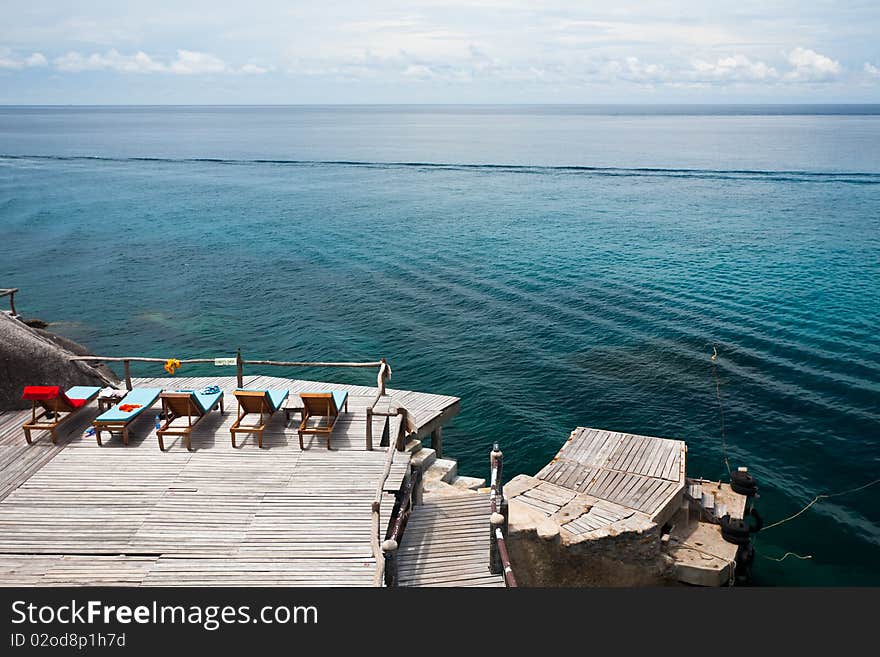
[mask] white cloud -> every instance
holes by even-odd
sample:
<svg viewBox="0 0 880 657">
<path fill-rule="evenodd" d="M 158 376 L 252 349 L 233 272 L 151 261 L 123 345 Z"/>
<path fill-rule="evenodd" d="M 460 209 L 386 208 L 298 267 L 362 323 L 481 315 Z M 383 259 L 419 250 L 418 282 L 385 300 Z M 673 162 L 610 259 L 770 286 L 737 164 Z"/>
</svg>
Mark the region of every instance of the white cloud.
<svg viewBox="0 0 880 657">
<path fill-rule="evenodd" d="M 864 71 L 870 76 L 880 78 L 880 68 L 868 62 L 864 63 Z"/>
<path fill-rule="evenodd" d="M 239 70 L 240 73 L 251 75 L 261 75 L 267 73 L 271 70 L 269 67 L 265 67 L 254 64 L 244 64 Z"/>
<path fill-rule="evenodd" d="M 34 52 L 30 56 L 24 57 L 17 56 L 4 49 L 0 49 L 0 70 L 21 70 L 27 68 L 42 67 L 47 65 L 46 57 L 42 53 Z"/>
<path fill-rule="evenodd" d="M 641 62 L 638 57 L 630 56 L 622 60 L 613 60 L 599 65 L 598 70 L 599 78 L 606 80 L 619 80 L 637 83 L 645 83 L 649 84 L 662 82 L 669 79 L 670 74 L 667 68 L 658 64 Z"/>
<path fill-rule="evenodd" d="M 422 64 L 411 64 L 404 69 L 403 74 L 404 76 L 421 79 L 428 79 L 436 77 L 434 71 L 429 67 Z"/>
<path fill-rule="evenodd" d="M 84 55 L 75 51 L 71 51 L 55 59 L 54 64 L 56 69 L 66 72 L 75 72 L 108 70 L 127 73 L 143 73 L 160 72 L 168 69 L 165 65 L 152 59 L 148 54 L 139 51 L 133 55 L 124 55 L 112 49 L 104 53 L 94 53 L 90 55 Z"/>
<path fill-rule="evenodd" d="M 169 70 L 174 73 L 181 74 L 199 74 L 222 73 L 228 71 L 226 64 L 216 56 L 206 53 L 181 49 L 177 51 L 177 59 L 171 63 Z"/>
<path fill-rule="evenodd" d="M 788 61 L 794 69 L 786 74 L 786 78 L 793 81 L 815 82 L 830 81 L 837 77 L 843 71 L 840 63 L 828 57 L 809 49 L 797 47 L 788 54 Z"/>
<path fill-rule="evenodd" d="M 41 53 L 37 52 L 32 54 L 24 60 L 27 67 L 40 67 L 47 66 L 48 64 L 46 57 Z"/>
<path fill-rule="evenodd" d="M 776 69 L 761 61 L 753 61 L 742 53 L 720 58 L 714 63 L 696 59 L 693 63 L 695 81 L 704 82 L 750 82 L 774 80 L 778 78 L 778 73 Z"/>
<path fill-rule="evenodd" d="M 114 48 L 104 53 L 83 54 L 76 51 L 71 51 L 55 59 L 53 63 L 56 69 L 63 72 L 108 71 L 123 73 L 169 73 L 185 75 L 234 72 L 222 60 L 212 54 L 181 49 L 177 51 L 177 57 L 169 63 L 164 63 L 141 51 L 131 55 L 122 54 Z M 238 70 L 243 73 L 254 74 L 265 73 L 270 69 L 249 64 Z"/>
</svg>

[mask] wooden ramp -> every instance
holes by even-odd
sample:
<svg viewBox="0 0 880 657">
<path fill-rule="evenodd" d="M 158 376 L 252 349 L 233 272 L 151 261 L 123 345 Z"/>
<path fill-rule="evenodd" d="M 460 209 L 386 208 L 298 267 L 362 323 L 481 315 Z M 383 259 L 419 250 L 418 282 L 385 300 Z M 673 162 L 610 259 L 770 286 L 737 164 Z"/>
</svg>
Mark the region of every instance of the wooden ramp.
<svg viewBox="0 0 880 657">
<path fill-rule="evenodd" d="M 483 492 L 445 497 L 426 498 L 422 504 L 414 508 L 401 543 L 398 562 L 399 586 L 406 587 L 505 587 L 503 575 L 495 575 L 489 572 L 490 514 L 489 496 Z"/>
</svg>

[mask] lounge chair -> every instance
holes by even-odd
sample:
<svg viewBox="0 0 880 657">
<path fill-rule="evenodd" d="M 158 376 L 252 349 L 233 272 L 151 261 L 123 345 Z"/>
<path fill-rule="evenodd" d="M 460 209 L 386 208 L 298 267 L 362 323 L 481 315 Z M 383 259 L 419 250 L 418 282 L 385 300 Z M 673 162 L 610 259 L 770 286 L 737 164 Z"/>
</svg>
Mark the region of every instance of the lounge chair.
<svg viewBox="0 0 880 657">
<path fill-rule="evenodd" d="M 232 446 L 236 448 L 236 433 L 243 433 L 247 434 L 254 433 L 258 435 L 258 447 L 262 448 L 262 436 L 268 422 L 272 415 L 281 408 L 289 394 L 289 390 L 272 390 L 262 389 L 258 390 L 244 389 L 238 389 L 233 392 L 239 404 L 239 411 L 237 419 L 230 428 L 232 439 Z M 259 425 L 245 425 L 241 423 L 248 414 L 259 414 Z"/>
<path fill-rule="evenodd" d="M 335 391 L 333 392 L 300 393 L 303 404 L 302 419 L 298 432 L 299 436 L 300 448 L 304 450 L 303 439 L 303 434 L 327 434 L 327 449 L 330 449 L 331 434 L 341 411 L 348 410 L 347 403 L 348 393 L 343 391 Z"/>
<path fill-rule="evenodd" d="M 219 407 L 220 414 L 224 413 L 223 400 L 223 392 L 218 390 L 215 392 L 207 393 L 196 391 L 187 391 L 165 392 L 161 394 L 163 409 L 164 423 L 156 432 L 158 439 L 160 450 L 165 452 L 164 435 L 179 436 L 185 436 L 186 448 L 192 452 L 190 434 L 194 427 L 213 410 Z M 187 425 L 172 426 L 174 421 L 185 416 L 187 420 Z"/>
<path fill-rule="evenodd" d="M 57 439 L 56 431 L 59 425 L 71 417 L 96 397 L 102 388 L 89 386 L 75 386 L 63 392 L 59 386 L 26 386 L 23 391 L 22 399 L 32 401 L 32 418 L 22 426 L 28 444 L 32 444 L 31 430 L 49 431 L 52 443 L 56 443 Z M 37 406 L 42 408 L 41 413 L 37 413 Z"/>
<path fill-rule="evenodd" d="M 146 410 L 153 406 L 162 392 L 162 388 L 144 388 L 130 390 L 120 402 L 96 418 L 93 422 L 97 444 L 102 446 L 101 431 L 116 432 L 122 432 L 123 444 L 128 444 L 129 425 Z"/>
</svg>

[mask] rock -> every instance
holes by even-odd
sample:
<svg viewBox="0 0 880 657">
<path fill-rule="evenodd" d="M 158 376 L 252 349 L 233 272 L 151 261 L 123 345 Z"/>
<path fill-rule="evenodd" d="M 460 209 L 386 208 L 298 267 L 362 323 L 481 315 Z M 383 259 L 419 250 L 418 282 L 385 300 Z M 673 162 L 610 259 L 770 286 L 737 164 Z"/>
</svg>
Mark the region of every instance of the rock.
<svg viewBox="0 0 880 657">
<path fill-rule="evenodd" d="M 428 469 L 424 471 L 424 476 L 425 481 L 438 480 L 451 484 L 457 475 L 457 461 L 449 459 L 437 459 L 435 458 Z M 413 459 L 417 458 L 420 453 L 425 449 L 419 451 Z"/>
<path fill-rule="evenodd" d="M 552 518 L 546 518 L 537 525 L 536 529 L 538 537 L 546 541 L 554 541 L 560 538 L 560 528 L 558 523 Z"/>
<path fill-rule="evenodd" d="M 56 385 L 66 388 L 78 385 L 108 386 L 118 384 L 118 379 L 107 369 L 101 370 L 82 362 L 70 361 L 71 356 L 89 354 L 87 349 L 71 341 L 43 330 L 32 328 L 4 313 L 0 313 L 0 410 L 10 410 L 30 407 L 30 403 L 21 399 L 22 389 L 27 385 Z"/>
<path fill-rule="evenodd" d="M 516 498 L 509 501 L 509 517 L 508 521 L 511 534 L 517 533 L 522 534 L 536 533 L 538 525 L 548 518 L 548 515 L 531 506 L 518 501 Z"/>
<path fill-rule="evenodd" d="M 521 474 L 514 477 L 508 483 L 504 485 L 504 495 L 509 499 L 521 494 L 534 487 L 540 484 L 541 480 L 530 476 Z"/>
<path fill-rule="evenodd" d="M 429 469 L 436 459 L 436 453 L 434 449 L 422 447 L 412 454 L 411 465 L 425 472 Z"/>
<path fill-rule="evenodd" d="M 452 481 L 452 485 L 457 488 L 472 490 L 482 489 L 486 485 L 486 480 L 482 478 L 478 478 L 459 475 Z"/>
</svg>

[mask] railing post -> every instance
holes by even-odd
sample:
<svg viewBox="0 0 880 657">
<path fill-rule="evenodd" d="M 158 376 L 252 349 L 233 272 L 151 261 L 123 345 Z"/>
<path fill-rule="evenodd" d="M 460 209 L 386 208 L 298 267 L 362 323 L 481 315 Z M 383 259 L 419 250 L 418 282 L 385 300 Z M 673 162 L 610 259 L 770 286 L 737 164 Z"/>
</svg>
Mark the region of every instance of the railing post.
<svg viewBox="0 0 880 657">
<path fill-rule="evenodd" d="M 244 385 L 243 380 L 243 363 L 240 346 L 237 350 L 236 362 L 237 370 L 237 384 L 238 388 L 243 388 Z"/>
<path fill-rule="evenodd" d="M 421 469 L 414 465 L 411 465 L 411 472 L 410 476 L 413 478 L 412 501 L 412 506 L 418 506 L 422 504 L 423 498 L 422 473 Z"/>
<path fill-rule="evenodd" d="M 395 439 L 395 446 L 398 451 L 405 451 L 406 447 L 406 441 L 407 431 L 406 427 L 408 419 L 406 409 L 402 407 L 398 407 L 398 414 L 402 420 L 398 430 L 398 434 Z"/>
<path fill-rule="evenodd" d="M 16 310 L 14 304 L 14 297 L 16 290 L 11 290 L 9 295 L 10 299 L 10 306 L 13 317 L 17 315 Z"/>
<path fill-rule="evenodd" d="M 130 367 L 130 360 L 124 360 L 124 371 L 127 390 L 132 391 L 132 385 Z"/>
<path fill-rule="evenodd" d="M 498 443 L 494 443 L 490 456 L 490 461 L 491 475 L 490 486 L 494 488 L 498 499 L 503 499 L 503 486 L 502 482 L 503 464 L 503 452 L 501 451 Z"/>
<path fill-rule="evenodd" d="M 503 526 L 504 520 L 503 516 L 496 512 L 491 514 L 490 519 L 490 542 L 489 569 L 492 574 L 500 574 L 504 571 L 498 543 L 497 530 Z"/>
<path fill-rule="evenodd" d="M 366 446 L 365 444 L 366 451 L 372 451 L 373 449 L 372 431 L 373 413 L 373 409 L 367 406 L 366 411 Z"/>
<path fill-rule="evenodd" d="M 384 579 L 386 587 L 396 587 L 398 578 L 398 561 L 397 556 L 398 544 L 395 540 L 389 539 L 382 543 L 382 550 L 385 563 Z"/>
<path fill-rule="evenodd" d="M 431 448 L 435 450 L 437 458 L 442 458 L 442 427 L 438 426 L 431 434 Z"/>
<path fill-rule="evenodd" d="M 388 366 L 385 358 L 381 358 L 380 363 L 377 380 L 377 386 L 379 390 L 379 395 L 383 397 L 386 393 L 385 383 L 387 376 L 387 372 Z"/>
</svg>

